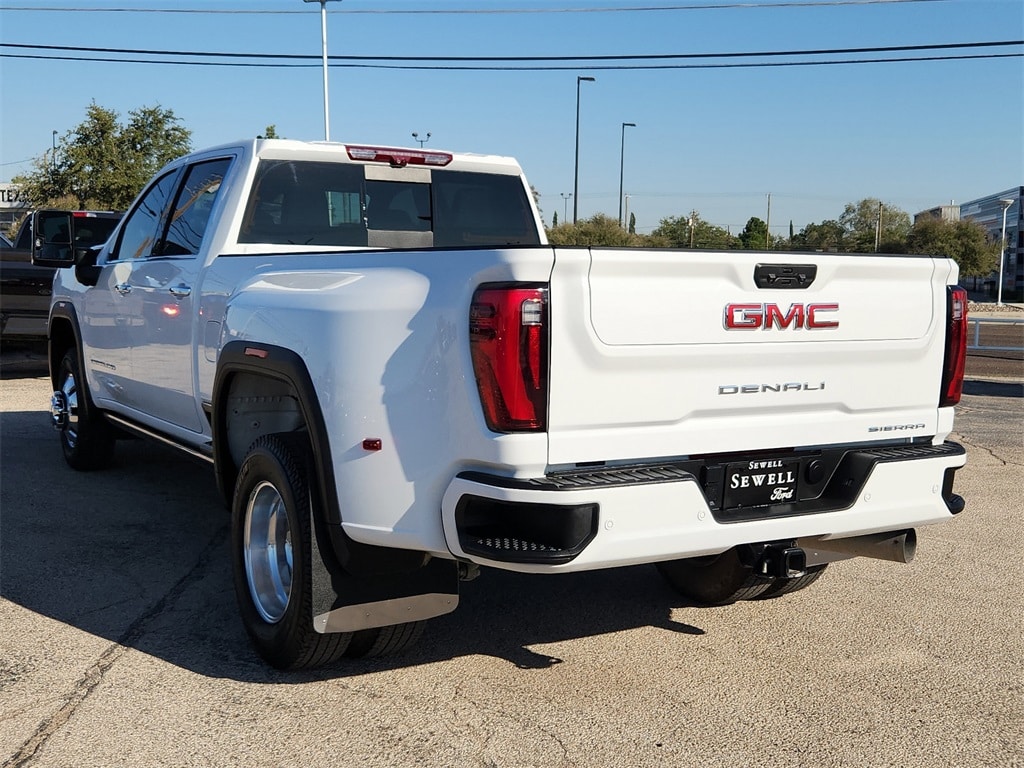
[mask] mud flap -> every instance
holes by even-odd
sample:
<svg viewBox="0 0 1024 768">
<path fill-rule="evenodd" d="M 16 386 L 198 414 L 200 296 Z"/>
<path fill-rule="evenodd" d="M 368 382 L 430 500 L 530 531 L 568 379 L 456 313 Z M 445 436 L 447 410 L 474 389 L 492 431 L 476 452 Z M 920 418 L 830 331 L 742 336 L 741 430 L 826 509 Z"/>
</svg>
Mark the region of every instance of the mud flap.
<svg viewBox="0 0 1024 768">
<path fill-rule="evenodd" d="M 323 521 L 317 520 L 311 509 L 311 533 L 312 623 L 317 633 L 350 632 L 428 619 L 451 612 L 458 606 L 458 564 L 452 560 L 426 558 L 426 563 L 418 568 L 395 573 L 372 575 L 354 575 L 347 572 L 337 563 Z"/>
</svg>

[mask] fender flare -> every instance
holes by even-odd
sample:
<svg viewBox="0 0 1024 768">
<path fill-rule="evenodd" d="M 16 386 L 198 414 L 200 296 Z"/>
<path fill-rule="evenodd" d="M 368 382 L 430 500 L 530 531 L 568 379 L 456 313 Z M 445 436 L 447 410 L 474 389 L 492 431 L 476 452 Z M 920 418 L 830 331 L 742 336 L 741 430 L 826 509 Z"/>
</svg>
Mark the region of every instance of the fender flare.
<svg viewBox="0 0 1024 768">
<path fill-rule="evenodd" d="M 68 346 L 64 343 L 57 343 L 53 330 L 56 324 L 67 322 L 71 328 L 71 344 L 78 358 L 79 368 L 85 378 L 87 370 L 83 357 L 81 328 L 76 309 L 70 301 L 59 300 L 51 306 L 47 329 L 48 344 L 47 353 L 49 373 L 52 387 L 56 389 L 58 385 L 56 378 L 63 352 Z M 85 384 L 88 389 L 87 380 Z"/>
<path fill-rule="evenodd" d="M 287 384 L 296 394 L 301 412 L 309 434 L 313 460 L 312 466 L 316 476 L 309 485 L 322 502 L 319 506 L 323 513 L 315 521 L 319 535 L 326 533 L 335 558 L 325 558 L 325 562 L 334 559 L 346 573 L 357 575 L 385 575 L 413 571 L 423 566 L 429 556 L 421 552 L 368 545 L 351 539 L 343 528 L 329 437 L 317 393 L 304 360 L 295 351 L 282 347 L 253 341 L 235 340 L 226 344 L 219 354 L 213 389 L 211 422 L 214 461 L 218 488 L 225 499 L 230 501 L 238 471 L 229 451 L 226 400 L 233 376 L 242 373 L 271 378 Z M 324 562 L 330 568 L 333 563 Z"/>
</svg>

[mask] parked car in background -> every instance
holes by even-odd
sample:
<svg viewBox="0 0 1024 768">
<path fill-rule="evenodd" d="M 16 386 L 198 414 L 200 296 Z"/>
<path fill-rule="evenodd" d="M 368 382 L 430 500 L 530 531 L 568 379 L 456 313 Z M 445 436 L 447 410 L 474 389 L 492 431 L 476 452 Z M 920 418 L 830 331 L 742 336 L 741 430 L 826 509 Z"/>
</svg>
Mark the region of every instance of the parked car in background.
<svg viewBox="0 0 1024 768">
<path fill-rule="evenodd" d="M 42 340 L 47 337 L 47 327 L 54 268 L 33 265 L 31 261 L 33 215 L 28 215 L 22 223 L 13 243 L 5 235 L 0 250 L 0 335 L 5 340 L 17 339 Z M 75 220 L 74 243 L 68 242 L 66 246 L 80 250 L 103 244 L 121 219 L 122 213 L 106 211 L 77 211 L 72 214 Z"/>
</svg>

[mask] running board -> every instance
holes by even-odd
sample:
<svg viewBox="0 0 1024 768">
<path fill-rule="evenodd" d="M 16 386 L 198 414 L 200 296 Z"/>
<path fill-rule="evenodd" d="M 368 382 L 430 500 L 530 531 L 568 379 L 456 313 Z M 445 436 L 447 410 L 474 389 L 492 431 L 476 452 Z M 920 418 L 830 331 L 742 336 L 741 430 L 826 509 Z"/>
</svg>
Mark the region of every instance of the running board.
<svg viewBox="0 0 1024 768">
<path fill-rule="evenodd" d="M 116 414 L 104 411 L 104 417 L 110 422 L 133 435 L 153 440 L 180 451 L 192 457 L 210 464 L 214 464 L 212 443 L 208 443 L 203 447 L 205 451 L 191 446 L 185 445 L 162 433 L 139 424 Z"/>
</svg>

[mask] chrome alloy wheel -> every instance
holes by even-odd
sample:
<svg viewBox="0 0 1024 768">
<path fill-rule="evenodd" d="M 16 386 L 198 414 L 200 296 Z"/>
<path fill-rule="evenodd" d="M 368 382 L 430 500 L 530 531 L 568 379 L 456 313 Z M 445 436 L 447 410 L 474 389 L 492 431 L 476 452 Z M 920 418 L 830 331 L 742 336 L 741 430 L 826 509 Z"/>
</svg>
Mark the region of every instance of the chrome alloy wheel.
<svg viewBox="0 0 1024 768">
<path fill-rule="evenodd" d="M 68 373 L 62 381 L 60 390 L 54 391 L 51 397 L 51 422 L 55 429 L 62 431 L 69 447 L 73 448 L 77 445 L 78 433 L 78 388 L 73 374 Z"/>
<path fill-rule="evenodd" d="M 246 576 L 251 597 L 260 616 L 268 623 L 275 624 L 282 619 L 288 607 L 292 586 L 293 550 L 287 507 L 277 488 L 271 483 L 265 481 L 258 484 L 250 496 L 245 514 L 243 546 Z"/>
</svg>

